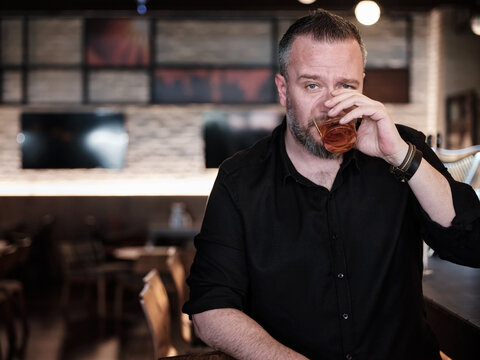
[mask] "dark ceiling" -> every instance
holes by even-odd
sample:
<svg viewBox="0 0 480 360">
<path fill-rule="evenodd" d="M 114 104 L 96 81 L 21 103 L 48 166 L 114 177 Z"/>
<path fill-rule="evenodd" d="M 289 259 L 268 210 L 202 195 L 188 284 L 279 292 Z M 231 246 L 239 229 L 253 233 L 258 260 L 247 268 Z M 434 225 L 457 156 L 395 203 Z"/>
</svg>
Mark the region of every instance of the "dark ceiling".
<svg viewBox="0 0 480 360">
<path fill-rule="evenodd" d="M 212 11 L 216 10 L 231 11 L 271 11 L 294 10 L 307 10 L 321 7 L 332 10 L 348 10 L 353 9 L 358 0 L 318 0 L 310 5 L 304 5 L 295 0 L 147 0 L 147 7 L 150 12 L 165 11 Z M 20 0 L 0 0 L 0 11 L 7 12 L 50 12 L 103 10 L 131 11 L 136 12 L 137 0 Z M 470 8 L 479 4 L 479 0 L 376 0 L 385 11 L 426 11 L 441 5 L 450 5 Z"/>
</svg>

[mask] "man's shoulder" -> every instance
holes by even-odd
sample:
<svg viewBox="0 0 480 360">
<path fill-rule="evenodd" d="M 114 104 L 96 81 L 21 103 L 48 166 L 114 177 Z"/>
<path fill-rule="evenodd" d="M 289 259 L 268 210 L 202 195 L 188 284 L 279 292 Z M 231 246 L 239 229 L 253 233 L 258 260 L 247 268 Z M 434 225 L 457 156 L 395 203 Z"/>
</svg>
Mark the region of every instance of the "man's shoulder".
<svg viewBox="0 0 480 360">
<path fill-rule="evenodd" d="M 247 171 L 254 171 L 255 168 L 263 166 L 270 156 L 273 149 L 273 141 L 272 134 L 260 140 L 253 145 L 236 153 L 231 157 L 227 159 L 221 164 L 220 169 L 223 172 L 227 174 L 232 174 Z"/>
</svg>

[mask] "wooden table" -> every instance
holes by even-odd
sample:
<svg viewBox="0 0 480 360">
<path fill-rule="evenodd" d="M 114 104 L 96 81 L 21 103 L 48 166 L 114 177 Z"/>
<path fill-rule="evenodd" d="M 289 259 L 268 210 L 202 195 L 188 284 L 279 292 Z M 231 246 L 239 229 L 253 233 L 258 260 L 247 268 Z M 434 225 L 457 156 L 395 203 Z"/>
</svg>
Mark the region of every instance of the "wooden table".
<svg viewBox="0 0 480 360">
<path fill-rule="evenodd" d="M 169 259 L 175 256 L 179 256 L 177 247 L 173 246 L 153 246 L 148 245 L 144 246 L 130 246 L 113 249 L 113 255 L 116 259 L 128 261 L 132 261 L 132 269 L 134 273 L 141 274 L 145 274 L 155 267 L 160 274 L 168 274 L 170 271 L 167 263 Z"/>
</svg>

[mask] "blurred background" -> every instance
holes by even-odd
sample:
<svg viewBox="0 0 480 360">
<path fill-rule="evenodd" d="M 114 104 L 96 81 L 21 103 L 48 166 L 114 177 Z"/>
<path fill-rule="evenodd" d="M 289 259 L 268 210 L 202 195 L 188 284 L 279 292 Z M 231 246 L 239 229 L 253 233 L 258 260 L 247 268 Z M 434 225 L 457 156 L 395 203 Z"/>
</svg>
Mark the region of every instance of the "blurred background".
<svg viewBox="0 0 480 360">
<path fill-rule="evenodd" d="M 148 0 L 44 1 L 4 0 L 0 5 L 0 253 L 11 253 L 12 247 L 28 249 L 27 253 L 0 266 L 2 280 L 16 280 L 13 290 L 5 285 L 0 331 L 0 350 L 4 358 L 87 359 L 147 359 L 152 357 L 150 332 L 138 302 L 139 280 L 146 270 L 132 270 L 141 255 L 137 250 L 146 246 L 175 248 L 187 277 L 193 253 L 193 235 L 198 231 L 206 202 L 220 162 L 268 133 L 283 119 L 283 109 L 279 106 L 273 79 L 277 69 L 277 43 L 291 22 L 319 6 L 347 17 L 357 24 L 368 49 L 365 94 L 385 103 L 395 122 L 411 126 L 425 133 L 429 143 L 449 166 L 468 157 L 460 167 L 458 179 L 480 189 L 478 146 L 480 142 L 480 0 L 378 0 L 380 16 L 371 26 L 360 23 L 355 12 L 358 1 L 233 0 Z M 173 328 L 172 337 L 179 352 L 203 351 L 201 343 L 185 339 Z M 178 287 L 169 290 L 173 320 L 178 316 Z M 118 292 L 131 285 L 132 293 L 123 293 L 123 308 L 116 312 Z M 77 273 L 85 268 L 97 269 L 95 274 Z M 99 302 L 98 293 L 104 291 L 104 308 Z M 8 327 L 15 322 L 16 341 Z M 9 321 L 9 314 L 18 315 L 19 322 Z M 25 301 L 7 299 L 23 295 Z M 134 249 L 133 255 L 117 250 Z M 160 254 L 163 262 L 172 254 Z M 99 287 L 99 279 L 105 280 L 105 287 Z M 480 312 L 475 307 L 477 325 Z"/>
</svg>

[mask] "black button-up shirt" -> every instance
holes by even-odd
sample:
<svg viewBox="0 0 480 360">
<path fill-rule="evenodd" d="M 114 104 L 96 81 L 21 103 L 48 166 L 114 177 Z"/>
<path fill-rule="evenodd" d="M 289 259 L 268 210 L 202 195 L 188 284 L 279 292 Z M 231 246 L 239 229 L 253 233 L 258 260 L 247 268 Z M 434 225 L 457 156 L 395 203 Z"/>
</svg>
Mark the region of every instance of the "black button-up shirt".
<svg viewBox="0 0 480 360">
<path fill-rule="evenodd" d="M 424 152 L 424 158 L 444 173 L 451 185 L 457 216 L 452 227 L 444 228 L 433 222 L 420 208 L 407 183 L 400 182 L 389 173 L 389 165 L 381 159 L 367 156 L 355 150 L 346 153 L 331 190 L 314 184 L 297 172 L 287 156 L 284 140 L 285 121 L 271 136 L 223 163 L 209 199 L 201 231 L 195 240 L 197 252 L 188 282 L 191 289 L 190 298 L 183 311 L 193 314 L 216 308 L 236 308 L 248 314 L 278 341 L 312 359 L 361 359 L 365 360 L 408 359 L 438 359 L 438 347 L 425 319 L 422 292 L 422 239 L 426 240 L 441 256 L 466 265 L 480 266 L 479 235 L 480 204 L 472 189 L 466 185 L 454 182 L 425 143 L 423 134 L 399 125 L 402 136 L 417 145 Z"/>
</svg>

